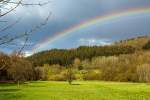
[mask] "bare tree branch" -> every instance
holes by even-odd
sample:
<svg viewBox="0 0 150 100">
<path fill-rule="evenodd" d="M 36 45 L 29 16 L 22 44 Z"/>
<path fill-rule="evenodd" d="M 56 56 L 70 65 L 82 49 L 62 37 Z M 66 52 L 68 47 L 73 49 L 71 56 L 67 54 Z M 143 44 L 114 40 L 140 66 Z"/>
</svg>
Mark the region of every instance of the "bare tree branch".
<svg viewBox="0 0 150 100">
<path fill-rule="evenodd" d="M 33 6 L 31 5 L 43 6 L 51 2 L 49 1 L 45 2 L 41 3 L 42 2 L 36 3 L 25 3 L 21 2 L 19 3 L 23 6 Z M 19 4 L 16 2 L 8 1 L 4 1 L 5 3 L 14 4 Z"/>
<path fill-rule="evenodd" d="M 29 35 L 30 35 L 34 32 L 40 29 L 41 27 L 46 25 L 51 15 L 51 13 L 49 13 L 45 20 L 43 22 L 36 26 L 28 32 L 25 32 L 25 33 L 27 37 L 25 39 L 24 45 L 22 46 L 18 52 L 18 55 L 20 55 L 23 50 L 26 46 L 27 42 L 29 39 Z"/>
<path fill-rule="evenodd" d="M 14 27 L 15 24 L 16 26 L 17 22 L 18 24 L 21 19 L 22 18 L 20 18 L 13 23 L 0 30 L 0 32 L 3 32 L 13 27 Z"/>
<path fill-rule="evenodd" d="M 16 46 L 14 45 L 18 46 L 17 40 L 22 39 L 24 40 L 24 44 L 21 44 L 21 45 L 18 51 L 18 54 L 20 54 L 27 45 L 28 39 L 29 41 L 29 36 L 33 34 L 32 33 L 40 29 L 41 29 L 42 26 L 46 25 L 50 17 L 51 13 L 49 13 L 49 14 L 43 22 L 38 25 L 37 25 L 31 29 L 24 32 L 20 34 L 10 33 L 2 33 L 9 29 L 13 27 L 18 23 L 19 23 L 20 19 L 17 20 L 13 23 L 9 25 L 8 25 L 0 30 L 1 35 L 0 36 L 0 46 L 5 46 L 10 47 L 10 45 Z M 16 2 L 12 0 L 0 0 L 0 18 L 1 18 L 14 11 L 20 6 L 43 6 L 49 3 L 50 1 L 45 2 L 41 3 L 43 2 L 35 3 L 24 3 L 23 0 L 16 1 Z M 14 7 L 7 7 L 8 5 L 12 5 Z M 0 21 L 1 22 L 8 22 L 6 21 L 2 21 L 4 20 Z"/>
<path fill-rule="evenodd" d="M 13 11 L 19 6 L 22 1 L 23 0 L 20 0 L 15 7 L 14 7 L 8 11 L 2 14 L 0 14 L 0 17 L 2 17 Z"/>
</svg>

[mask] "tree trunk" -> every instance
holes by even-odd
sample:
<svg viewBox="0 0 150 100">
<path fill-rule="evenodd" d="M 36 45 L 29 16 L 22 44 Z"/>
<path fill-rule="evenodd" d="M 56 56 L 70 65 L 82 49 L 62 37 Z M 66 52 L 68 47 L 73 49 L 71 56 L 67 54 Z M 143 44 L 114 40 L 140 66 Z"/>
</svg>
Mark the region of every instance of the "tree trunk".
<svg viewBox="0 0 150 100">
<path fill-rule="evenodd" d="M 18 79 L 17 84 L 18 89 L 20 87 L 20 83 Z"/>
</svg>

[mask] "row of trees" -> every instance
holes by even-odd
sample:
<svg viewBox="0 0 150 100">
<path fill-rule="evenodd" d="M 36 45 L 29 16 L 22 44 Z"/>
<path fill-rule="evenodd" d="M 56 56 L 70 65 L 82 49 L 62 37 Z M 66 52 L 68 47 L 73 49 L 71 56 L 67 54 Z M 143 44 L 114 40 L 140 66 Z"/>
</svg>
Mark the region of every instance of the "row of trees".
<svg viewBox="0 0 150 100">
<path fill-rule="evenodd" d="M 143 52 L 141 53 L 137 53 L 130 55 L 124 55 L 108 57 L 103 57 L 95 58 L 94 61 L 94 66 L 97 65 L 100 69 L 100 78 L 101 80 L 112 81 L 122 81 L 129 82 L 127 81 L 138 82 L 150 82 L 150 64 L 150 52 L 143 53 Z"/>
<path fill-rule="evenodd" d="M 137 52 L 139 53 L 121 55 L 117 56 L 111 56 L 107 57 L 105 56 L 101 57 L 97 57 L 90 59 L 92 60 L 87 59 L 83 61 L 82 61 L 78 58 L 74 59 L 74 63 L 69 66 L 54 65 L 50 65 L 46 64 L 43 66 L 36 67 L 36 70 L 37 68 L 39 72 L 38 75 L 38 79 L 43 80 L 61 81 L 65 81 L 68 80 L 70 84 L 72 81 L 73 80 L 99 80 L 110 81 L 129 82 L 150 82 L 150 52 Z"/>
<path fill-rule="evenodd" d="M 68 81 L 71 85 L 72 80 L 100 80 L 111 81 L 115 81 L 130 82 L 128 81 L 135 82 L 150 82 L 150 52 L 148 51 L 146 52 L 140 52 L 132 54 L 128 54 L 116 56 L 110 56 L 108 57 L 104 56 L 92 58 L 91 60 L 87 59 L 82 61 L 78 58 L 74 59 L 73 64 L 67 65 L 69 66 L 64 66 L 57 64 L 53 65 L 45 64 L 43 66 L 39 66 L 33 67 L 32 63 L 31 63 L 27 60 L 21 57 L 19 57 L 15 55 L 11 55 L 9 56 L 1 53 L 0 56 L 0 81 L 4 81 L 8 80 L 13 81 L 18 83 L 26 81 L 35 80 L 41 80 L 62 81 Z"/>
<path fill-rule="evenodd" d="M 29 59 L 31 61 L 33 61 L 34 66 L 41 66 L 45 64 L 51 64 L 49 65 L 55 64 L 66 65 L 64 66 L 72 64 L 74 59 L 77 58 L 81 59 L 79 60 L 92 59 L 93 57 L 102 56 L 110 56 L 123 54 L 127 54 L 134 53 L 135 49 L 133 47 L 129 46 L 117 46 L 113 45 L 111 46 L 102 46 L 104 47 L 98 46 L 89 47 L 87 46 L 83 46 L 76 49 L 64 50 L 55 49 L 48 51 L 41 52 L 33 55 L 33 56 L 26 58 Z"/>
<path fill-rule="evenodd" d="M 7 55 L 3 53 L 0 53 L 0 82 L 13 82 L 18 83 L 18 87 L 20 82 L 30 81 L 37 80 L 43 80 L 43 81 L 47 80 L 64 81 L 68 80 L 68 81 L 71 85 L 72 79 L 72 67 L 70 66 L 64 67 L 57 64 L 58 65 L 52 65 L 44 64 L 44 66 L 35 67 L 34 68 L 32 63 L 24 58 L 25 57 L 18 56 L 17 54 Z"/>
</svg>

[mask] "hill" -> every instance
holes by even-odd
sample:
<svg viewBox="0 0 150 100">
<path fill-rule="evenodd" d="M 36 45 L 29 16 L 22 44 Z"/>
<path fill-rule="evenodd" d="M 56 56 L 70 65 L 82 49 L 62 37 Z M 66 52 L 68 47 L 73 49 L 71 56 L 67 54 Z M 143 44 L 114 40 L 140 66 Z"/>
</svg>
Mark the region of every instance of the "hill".
<svg viewBox="0 0 150 100">
<path fill-rule="evenodd" d="M 81 60 L 90 59 L 94 57 L 103 56 L 117 56 L 123 54 L 131 54 L 135 52 L 140 50 L 140 52 L 149 40 L 150 42 L 150 36 L 141 36 L 143 37 L 138 37 L 125 40 L 123 40 L 107 46 L 82 46 L 78 48 L 72 49 L 54 49 L 37 53 L 27 58 L 28 59 L 33 62 L 34 66 L 41 66 L 45 64 L 53 64 L 68 65 L 72 64 L 75 58 L 79 58 Z"/>
<path fill-rule="evenodd" d="M 127 46 L 131 46 L 139 50 L 141 50 L 145 44 L 149 41 L 150 41 L 150 36 L 139 36 L 141 37 L 132 38 L 124 40 L 119 41 L 114 43 L 116 45 L 122 45 Z"/>
</svg>

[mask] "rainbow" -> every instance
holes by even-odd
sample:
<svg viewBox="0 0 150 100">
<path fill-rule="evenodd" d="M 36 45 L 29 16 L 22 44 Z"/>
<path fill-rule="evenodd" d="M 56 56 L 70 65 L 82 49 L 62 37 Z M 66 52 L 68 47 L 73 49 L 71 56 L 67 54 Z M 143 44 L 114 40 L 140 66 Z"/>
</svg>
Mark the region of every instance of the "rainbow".
<svg viewBox="0 0 150 100">
<path fill-rule="evenodd" d="M 150 7 L 145 7 L 141 8 L 131 9 L 119 12 L 112 13 L 104 16 L 99 16 L 89 20 L 85 21 L 82 22 L 74 26 L 70 27 L 70 28 L 65 30 L 61 32 L 56 33 L 56 35 L 52 37 L 51 36 L 45 39 L 33 47 L 32 52 L 36 52 L 34 51 L 42 48 L 45 47 L 50 44 L 57 40 L 66 36 L 77 30 L 83 29 L 87 27 L 91 26 L 98 23 L 103 24 L 101 23 L 107 22 L 113 20 L 119 19 L 119 18 L 132 16 L 145 13 L 150 13 Z"/>
</svg>

